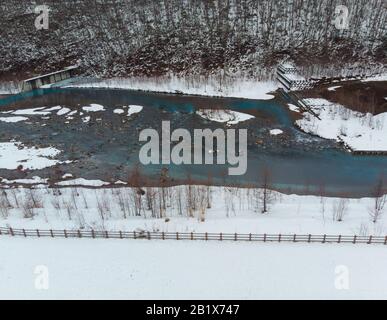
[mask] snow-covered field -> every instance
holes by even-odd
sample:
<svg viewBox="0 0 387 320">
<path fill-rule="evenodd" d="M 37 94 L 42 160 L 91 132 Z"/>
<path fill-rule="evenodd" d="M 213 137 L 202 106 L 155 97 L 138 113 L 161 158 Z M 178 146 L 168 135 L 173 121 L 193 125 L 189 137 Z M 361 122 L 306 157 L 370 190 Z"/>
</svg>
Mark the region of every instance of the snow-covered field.
<svg viewBox="0 0 387 320">
<path fill-rule="evenodd" d="M 0 240 L 1 249 L 0 262 L 0 299 L 7 299 L 212 299 L 387 299 L 387 278 L 385 274 L 387 263 L 386 248 L 382 245 L 352 245 L 251 243 L 175 241 L 168 241 L 89 239 L 28 239 L 3 236 Z"/>
<path fill-rule="evenodd" d="M 275 96 L 267 94 L 278 89 L 279 84 L 274 81 L 260 81 L 244 79 L 238 79 L 226 81 L 219 81 L 218 77 L 208 78 L 204 78 L 200 80 L 181 78 L 175 76 L 156 78 L 119 78 L 103 80 L 95 82 L 76 84 L 76 83 L 69 86 L 70 87 L 97 88 L 108 88 L 127 89 L 147 91 L 173 93 L 179 93 L 197 95 L 225 97 L 230 97 L 254 99 L 262 99 L 264 100 L 271 99 Z"/>
<path fill-rule="evenodd" d="M 374 115 L 369 113 L 365 114 L 348 109 L 341 105 L 333 103 L 321 98 L 311 98 L 303 100 L 320 116 L 321 120 L 308 113 L 303 114 L 303 119 L 295 121 L 304 132 L 315 134 L 327 139 L 333 139 L 344 142 L 354 150 L 360 150 L 387 151 L 387 112 L 382 114 Z"/>
<path fill-rule="evenodd" d="M 148 231 L 180 232 L 249 233 L 295 234 L 372 235 L 383 236 L 387 234 L 387 207 L 382 209 L 374 224 L 372 214 L 376 199 L 367 198 L 359 199 L 346 199 L 311 196 L 288 195 L 267 191 L 267 200 L 268 212 L 262 214 L 263 190 L 223 187 L 189 186 L 172 187 L 163 189 L 157 188 L 143 188 L 144 195 L 139 196 L 139 189 L 122 186 L 118 188 L 108 188 L 103 181 L 89 181 L 82 179 L 70 179 L 58 185 L 86 185 L 90 188 L 77 187 L 54 189 L 41 185 L 31 190 L 27 188 L 7 188 L 0 192 L 0 226 L 10 226 L 14 228 L 39 229 L 85 229 L 121 231 L 143 230 Z M 34 183 L 45 183 L 36 177 Z M 8 184 L 13 181 L 1 181 Z M 90 186 L 100 187 L 94 190 Z M 165 199 L 165 209 L 162 207 Z"/>
</svg>

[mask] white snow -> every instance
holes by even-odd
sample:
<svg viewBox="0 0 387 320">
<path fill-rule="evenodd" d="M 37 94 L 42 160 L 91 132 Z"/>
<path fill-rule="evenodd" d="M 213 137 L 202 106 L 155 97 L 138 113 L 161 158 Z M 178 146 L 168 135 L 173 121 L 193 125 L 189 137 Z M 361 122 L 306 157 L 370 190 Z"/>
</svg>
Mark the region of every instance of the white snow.
<svg viewBox="0 0 387 320">
<path fill-rule="evenodd" d="M 120 108 L 116 109 L 113 111 L 115 114 L 123 114 L 125 111 L 122 109 L 118 109 Z"/>
<path fill-rule="evenodd" d="M 354 150 L 366 150 L 387 151 L 387 113 L 373 115 L 369 113 L 365 114 L 348 109 L 341 105 L 330 102 L 324 99 L 317 98 L 303 99 L 319 116 L 321 120 L 308 113 L 303 114 L 304 118 L 296 121 L 302 130 L 308 133 L 316 134 L 327 139 L 334 139 L 339 141 L 343 141 Z"/>
<path fill-rule="evenodd" d="M 90 104 L 90 106 L 86 106 L 82 108 L 84 111 L 89 112 L 94 112 L 103 111 L 105 110 L 104 106 L 97 104 Z"/>
<path fill-rule="evenodd" d="M 99 187 L 110 184 L 107 182 L 106 182 L 99 180 L 87 180 L 83 178 L 79 178 L 77 179 L 69 180 L 58 182 L 57 185 L 64 186 L 72 186 L 76 185 L 85 186 Z"/>
<path fill-rule="evenodd" d="M 127 116 L 132 116 L 130 115 L 135 114 L 141 112 L 143 108 L 143 106 L 135 105 L 129 105 L 128 107 Z"/>
<path fill-rule="evenodd" d="M 270 134 L 273 135 L 278 135 L 283 133 L 284 132 L 280 129 L 272 129 L 271 131 L 270 129 Z"/>
<path fill-rule="evenodd" d="M 288 103 L 288 106 L 290 110 L 296 112 L 300 112 L 300 109 L 296 106 L 294 104 Z"/>
<path fill-rule="evenodd" d="M 386 248 L 382 246 L 364 245 L 343 245 L 275 243 L 261 243 L 141 240 L 83 239 L 53 239 L 45 238 L 35 239 L 13 238 L 2 235 L 0 262 L 0 299 L 7 299 L 387 299 L 387 279 L 385 272 L 387 265 Z M 48 275 L 47 289 L 34 286 L 42 277 L 43 272 Z M 348 288 L 344 285 L 348 278 Z"/>
<path fill-rule="evenodd" d="M 63 107 L 63 108 L 60 109 L 57 113 L 57 115 L 64 115 L 70 112 L 71 110 L 71 109 Z"/>
<path fill-rule="evenodd" d="M 57 155 L 61 152 L 56 149 L 51 147 L 45 148 L 31 148 L 23 146 L 23 144 L 19 142 L 4 142 L 0 144 L 0 168 L 14 170 L 20 165 L 22 165 L 24 169 L 40 169 L 52 166 L 60 162 L 51 158 Z"/>
<path fill-rule="evenodd" d="M 196 110 L 196 114 L 207 120 L 223 123 L 226 123 L 230 125 L 236 124 L 240 122 L 241 122 L 254 118 L 254 116 L 245 113 L 228 110 L 206 109 L 201 109 L 197 111 Z"/>
<path fill-rule="evenodd" d="M 44 109 L 44 107 L 39 107 L 37 108 L 33 108 L 17 110 L 12 112 L 12 114 L 17 115 L 48 115 L 51 113 L 48 111 L 40 111 Z"/>
<path fill-rule="evenodd" d="M 0 120 L 1 122 L 14 123 L 28 120 L 28 118 L 20 116 L 17 116 L 13 117 L 0 117 Z"/>
<path fill-rule="evenodd" d="M 56 106 L 46 109 L 44 110 L 48 112 L 59 110 L 63 107 L 60 106 Z"/>
<path fill-rule="evenodd" d="M 47 183 L 48 179 L 44 179 L 37 176 L 35 176 L 30 179 L 19 179 L 11 180 L 5 179 L 0 177 L 0 179 L 1 183 L 12 184 L 14 183 L 19 184 L 43 184 Z"/>
<path fill-rule="evenodd" d="M 93 83 L 75 84 L 70 85 L 69 87 L 113 88 L 139 90 L 146 91 L 189 94 L 209 96 L 230 97 L 253 99 L 258 99 L 267 100 L 275 97 L 268 93 L 278 89 L 278 83 L 274 81 L 257 81 L 249 79 L 231 79 L 220 83 L 218 77 L 202 77 L 197 80 L 172 76 L 158 78 L 122 78 L 108 79 Z"/>
<path fill-rule="evenodd" d="M 334 91 L 338 88 L 343 87 L 341 86 L 334 86 L 330 87 L 326 90 L 330 91 Z"/>
<path fill-rule="evenodd" d="M 361 80 L 362 82 L 379 81 L 387 81 L 387 73 L 379 75 L 376 76 L 370 77 L 369 77 L 365 79 Z"/>
<path fill-rule="evenodd" d="M 87 117 L 82 118 L 82 120 L 84 123 L 88 123 L 90 121 L 91 117 L 89 116 L 85 116 Z"/>
</svg>

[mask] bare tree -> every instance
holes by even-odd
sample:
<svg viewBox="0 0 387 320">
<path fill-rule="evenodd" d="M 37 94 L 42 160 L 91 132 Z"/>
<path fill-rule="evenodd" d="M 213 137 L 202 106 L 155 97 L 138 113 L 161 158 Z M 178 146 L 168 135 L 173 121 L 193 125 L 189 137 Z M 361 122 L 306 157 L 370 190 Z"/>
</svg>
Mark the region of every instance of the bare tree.
<svg viewBox="0 0 387 320">
<path fill-rule="evenodd" d="M 383 179 L 380 179 L 373 191 L 373 196 L 374 202 L 373 207 L 370 208 L 369 211 L 372 221 L 375 223 L 377 222 L 383 213 L 385 205 L 387 200 L 387 196 L 384 192 L 384 186 Z"/>
<path fill-rule="evenodd" d="M 274 194 L 272 190 L 271 179 L 271 174 L 268 168 L 266 167 L 265 166 L 262 172 L 262 181 L 261 188 L 259 192 L 259 198 L 261 205 L 261 213 L 267 213 L 269 205 L 274 201 Z"/>
</svg>

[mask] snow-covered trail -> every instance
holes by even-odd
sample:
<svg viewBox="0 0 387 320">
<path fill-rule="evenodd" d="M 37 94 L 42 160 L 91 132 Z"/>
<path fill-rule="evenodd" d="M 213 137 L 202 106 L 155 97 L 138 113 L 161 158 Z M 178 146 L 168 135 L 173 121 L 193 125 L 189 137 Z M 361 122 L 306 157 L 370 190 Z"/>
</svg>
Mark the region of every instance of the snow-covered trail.
<svg viewBox="0 0 387 320">
<path fill-rule="evenodd" d="M 316 299 L 356 299 L 387 298 L 387 279 L 385 272 L 387 265 L 387 257 L 384 246 L 354 245 L 321 245 L 281 244 L 184 242 L 137 241 L 70 239 L 36 239 L 0 238 L 0 244 L 2 253 L 0 257 L 0 299 L 20 298 L 25 299 L 60 299 L 64 298 L 83 299 L 143 299 L 195 299 L 254 299 L 285 298 Z M 48 289 L 36 289 L 35 284 L 46 284 L 41 278 L 48 274 Z"/>
</svg>

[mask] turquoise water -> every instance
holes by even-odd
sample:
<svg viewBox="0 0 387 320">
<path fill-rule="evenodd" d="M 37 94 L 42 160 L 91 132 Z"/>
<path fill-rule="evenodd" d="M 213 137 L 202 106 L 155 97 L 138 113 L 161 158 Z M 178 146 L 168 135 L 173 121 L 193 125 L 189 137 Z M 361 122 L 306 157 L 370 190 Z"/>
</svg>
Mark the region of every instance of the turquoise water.
<svg viewBox="0 0 387 320">
<path fill-rule="evenodd" d="M 117 179 L 126 180 L 134 166 L 138 163 L 138 130 L 145 128 L 160 128 L 161 120 L 170 120 L 172 128 L 184 127 L 190 129 L 207 127 L 214 129 L 222 125 L 217 123 L 207 122 L 194 114 L 196 108 L 225 108 L 253 113 L 258 116 L 255 120 L 240 124 L 239 128 L 247 128 L 249 133 L 248 168 L 244 176 L 230 176 L 226 174 L 228 166 L 222 165 L 188 165 L 184 166 L 168 165 L 169 176 L 176 184 L 188 178 L 200 182 L 210 181 L 215 184 L 245 184 L 260 185 L 264 171 L 269 171 L 272 186 L 284 192 L 311 193 L 324 193 L 332 195 L 353 196 L 365 196 L 370 194 L 381 177 L 387 178 L 387 156 L 354 156 L 339 148 L 334 142 L 311 136 L 300 131 L 293 126 L 293 119 L 285 103 L 278 98 L 270 100 L 252 100 L 228 98 L 214 98 L 147 93 L 127 90 L 97 89 L 69 89 L 51 88 L 0 99 L 0 107 L 32 107 L 62 105 L 77 108 L 90 103 L 100 103 L 108 110 L 98 116 L 104 118 L 101 124 L 84 124 L 80 119 L 76 119 L 68 125 L 63 126 L 63 118 L 52 118 L 46 127 L 6 123 L 0 123 L 3 141 L 16 135 L 18 139 L 26 143 L 33 143 L 37 141 L 55 146 L 64 151 L 64 159 L 68 158 L 71 150 L 80 160 L 75 164 L 63 167 L 63 171 L 89 179 Z M 111 111 L 117 107 L 130 104 L 141 105 L 145 107 L 139 115 L 122 124 L 122 118 Z M 163 166 L 159 165 L 140 166 L 141 171 L 156 182 Z M 281 128 L 288 138 L 284 140 L 268 135 L 267 131 L 271 128 Z M 44 176 L 49 172 L 43 171 L 30 174 Z M 263 140 L 262 144 L 254 144 L 255 139 Z M 6 176 L 7 172 L 0 171 L 0 176 Z"/>
</svg>

